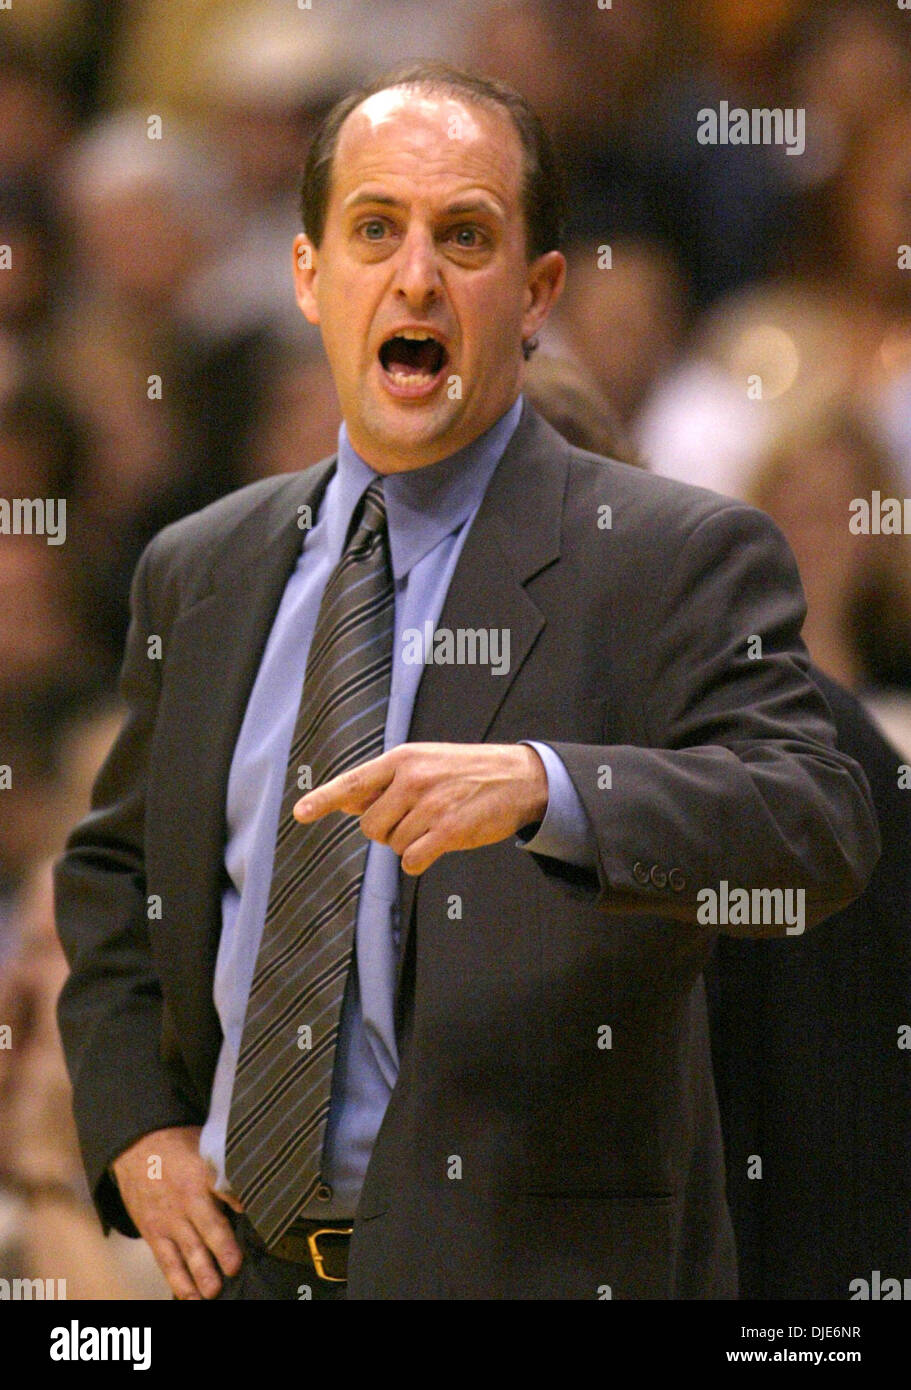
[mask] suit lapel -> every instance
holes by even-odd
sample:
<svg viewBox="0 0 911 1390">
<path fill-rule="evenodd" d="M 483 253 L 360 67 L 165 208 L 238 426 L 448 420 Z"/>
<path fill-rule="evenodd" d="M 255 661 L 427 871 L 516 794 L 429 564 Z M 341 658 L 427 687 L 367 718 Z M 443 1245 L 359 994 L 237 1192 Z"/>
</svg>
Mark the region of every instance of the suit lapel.
<svg viewBox="0 0 911 1390">
<path fill-rule="evenodd" d="M 496 628 L 510 632 L 510 662 L 508 672 L 498 676 L 482 665 L 425 665 L 418 688 L 407 741 L 482 742 L 546 620 L 524 588 L 529 579 L 559 558 L 563 503 L 569 455 L 568 444 L 526 402 L 517 427 L 487 489 L 457 563 L 437 626 L 451 630 Z M 397 1018 L 402 1019 L 401 983 L 413 922 L 419 880 L 400 871 L 400 917 L 402 937 L 399 959 Z"/>
<path fill-rule="evenodd" d="M 154 866 L 166 920 L 174 925 L 161 968 L 175 983 L 171 994 L 189 1037 L 199 1045 L 195 1080 L 204 1089 L 216 1064 L 221 1034 L 210 989 L 220 933 L 226 827 L 226 791 L 232 757 L 250 693 L 283 591 L 297 559 L 304 534 L 298 525 L 300 505 L 310 505 L 315 519 L 323 491 L 336 463 L 332 457 L 286 480 L 269 495 L 264 505 L 251 512 L 223 544 L 213 563 L 209 585 L 172 626 L 165 654 L 167 674 L 157 726 L 159 731 L 150 761 L 149 815 L 153 825 L 165 825 L 168 855 Z M 175 806 L 173 787 L 186 788 L 184 802 Z"/>
</svg>

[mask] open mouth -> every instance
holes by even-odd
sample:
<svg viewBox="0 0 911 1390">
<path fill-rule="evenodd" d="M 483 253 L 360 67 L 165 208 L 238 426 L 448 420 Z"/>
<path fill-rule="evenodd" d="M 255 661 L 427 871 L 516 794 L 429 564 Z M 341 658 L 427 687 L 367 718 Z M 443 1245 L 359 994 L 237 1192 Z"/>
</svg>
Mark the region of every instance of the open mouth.
<svg viewBox="0 0 911 1390">
<path fill-rule="evenodd" d="M 435 384 L 446 366 L 448 355 L 442 343 L 431 334 L 420 330 L 406 330 L 387 339 L 379 349 L 379 360 L 386 375 L 395 386 L 407 390 L 423 391 Z"/>
</svg>

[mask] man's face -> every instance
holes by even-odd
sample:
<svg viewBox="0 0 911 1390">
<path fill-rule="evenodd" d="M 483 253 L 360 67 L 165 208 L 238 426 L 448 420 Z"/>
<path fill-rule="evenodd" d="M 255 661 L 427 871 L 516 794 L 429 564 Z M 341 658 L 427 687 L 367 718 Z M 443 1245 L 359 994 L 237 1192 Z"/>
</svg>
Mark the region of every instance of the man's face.
<svg viewBox="0 0 911 1390">
<path fill-rule="evenodd" d="M 338 140 L 322 243 L 317 251 L 304 235 L 295 240 L 295 272 L 298 301 L 309 322 L 319 323 L 352 446 L 379 472 L 403 471 L 432 463 L 467 445 L 492 425 L 515 400 L 522 383 L 522 342 L 538 330 L 562 287 L 565 263 L 556 250 L 528 263 L 521 197 L 522 153 L 519 137 L 507 115 L 450 98 L 391 88 L 364 101 L 345 121 Z"/>
</svg>

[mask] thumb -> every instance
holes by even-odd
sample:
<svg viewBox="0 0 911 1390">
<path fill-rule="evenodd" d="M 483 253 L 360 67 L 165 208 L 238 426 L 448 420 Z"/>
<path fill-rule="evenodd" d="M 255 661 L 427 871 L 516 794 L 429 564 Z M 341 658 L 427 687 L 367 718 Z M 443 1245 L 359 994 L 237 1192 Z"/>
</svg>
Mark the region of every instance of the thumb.
<svg viewBox="0 0 911 1390">
<path fill-rule="evenodd" d="M 217 1175 L 211 1162 L 207 1162 L 207 1177 L 209 1190 L 222 1202 L 239 1214 L 244 1214 L 244 1205 L 232 1192 L 219 1190 L 216 1185 Z"/>
</svg>

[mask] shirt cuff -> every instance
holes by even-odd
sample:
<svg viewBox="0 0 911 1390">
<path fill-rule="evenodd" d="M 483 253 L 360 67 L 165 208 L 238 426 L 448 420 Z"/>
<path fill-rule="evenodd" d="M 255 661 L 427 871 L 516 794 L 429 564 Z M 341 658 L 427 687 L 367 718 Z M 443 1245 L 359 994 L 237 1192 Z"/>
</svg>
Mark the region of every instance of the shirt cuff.
<svg viewBox="0 0 911 1390">
<path fill-rule="evenodd" d="M 517 741 L 534 748 L 543 761 L 548 781 L 548 801 L 544 819 L 530 824 L 518 831 L 517 847 L 580 867 L 597 868 L 597 842 L 584 806 L 561 759 L 548 745 L 530 740 Z"/>
</svg>

